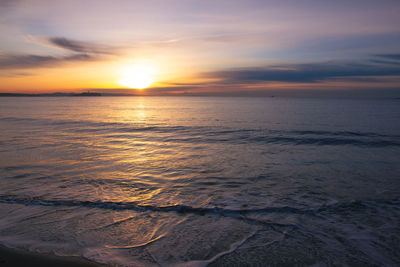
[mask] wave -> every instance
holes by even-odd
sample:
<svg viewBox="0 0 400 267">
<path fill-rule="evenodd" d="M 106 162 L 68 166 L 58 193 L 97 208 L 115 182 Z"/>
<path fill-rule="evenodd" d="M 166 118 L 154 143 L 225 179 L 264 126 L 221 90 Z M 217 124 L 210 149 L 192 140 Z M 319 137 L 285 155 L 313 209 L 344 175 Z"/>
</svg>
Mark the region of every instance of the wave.
<svg viewBox="0 0 400 267">
<path fill-rule="evenodd" d="M 166 212 L 189 213 L 203 215 L 208 214 L 231 215 L 241 215 L 257 213 L 281 213 L 304 214 L 315 214 L 321 212 L 326 212 L 338 210 L 355 209 L 378 206 L 376 205 L 392 205 L 396 206 L 400 205 L 400 200 L 396 199 L 392 200 L 356 201 L 318 206 L 304 209 L 286 206 L 278 207 L 268 207 L 256 209 L 232 209 L 216 207 L 195 207 L 184 205 L 170 205 L 164 206 L 144 205 L 134 202 L 118 202 L 96 201 L 68 200 L 51 200 L 38 197 L 22 197 L 10 195 L 2 195 L 0 198 L 0 203 L 9 204 L 20 204 L 28 206 L 55 206 L 80 207 L 119 210 L 131 210 L 141 212 L 151 211 L 156 212 Z"/>
<path fill-rule="evenodd" d="M 0 121 L 18 122 L 21 121 L 35 121 L 42 120 L 43 122 L 43 119 L 30 118 L 26 118 L 10 117 L 0 117 Z"/>
<path fill-rule="evenodd" d="M 172 263 L 178 266 L 206 266 L 210 264 L 219 265 L 223 263 L 232 265 L 232 260 L 238 260 L 238 264 L 249 262 L 256 265 L 267 260 L 272 256 L 279 260 L 283 254 L 278 251 L 289 251 L 296 259 L 303 255 L 300 249 L 305 248 L 306 253 L 317 251 L 330 256 L 324 261 L 336 265 L 346 265 L 349 261 L 363 265 L 369 262 L 373 265 L 394 266 L 398 263 L 395 234 L 398 229 L 397 219 L 400 211 L 400 199 L 386 200 L 353 201 L 309 208 L 273 207 L 258 209 L 245 209 L 205 208 L 180 205 L 166 206 L 148 206 L 137 203 L 66 200 L 59 200 L 11 195 L 0 195 L 0 203 L 45 206 L 76 207 L 119 210 L 129 209 L 141 212 L 172 212 L 197 215 L 207 215 L 222 216 L 212 218 L 208 216 L 196 218 L 185 216 L 168 221 L 168 227 L 158 231 L 165 222 L 157 223 L 150 236 L 138 239 L 132 238 L 127 239 L 122 235 L 132 232 L 131 225 L 142 223 L 135 215 L 123 218 L 108 224 L 103 221 L 97 225 L 90 224 L 90 228 L 77 227 L 72 240 L 82 240 L 78 244 L 85 244 L 85 248 L 75 248 L 82 256 L 97 262 L 109 265 L 133 266 L 150 264 L 144 256 L 149 245 L 155 244 L 154 251 L 157 265 L 170 265 L 177 255 L 186 260 Z M 7 232 L 7 237 L 0 240 L 1 244 L 13 247 L 27 247 L 32 250 L 39 248 L 43 251 L 68 255 L 75 244 L 70 245 L 70 237 L 64 242 L 53 242 L 31 239 L 31 230 L 29 222 L 24 221 L 22 231 L 18 229 L 15 236 Z M 32 224 L 34 231 L 41 231 L 56 234 L 62 238 L 70 236 L 59 231 L 72 231 L 65 227 L 64 218 L 59 221 L 59 215 L 52 214 L 50 222 L 57 218 L 57 224 L 53 226 L 54 231 L 48 231 L 48 220 L 41 220 L 42 225 Z M 210 245 L 201 247 L 207 249 L 201 257 L 193 258 L 188 252 L 200 250 L 180 250 L 184 245 L 199 244 L 209 240 Z M 263 217 L 264 213 L 289 213 L 288 216 L 267 216 Z M 213 230 L 215 219 L 222 219 L 219 223 L 226 224 Z M 24 218 L 31 216 L 43 216 L 36 213 L 29 214 L 22 208 Z M 226 244 L 219 241 L 232 233 L 236 238 L 226 238 Z M 143 214 L 150 220 L 154 219 L 153 214 Z M 244 222 L 252 227 L 238 228 Z M 240 224 L 236 224 L 224 218 L 237 220 Z M 225 228 L 228 229 L 220 234 L 215 232 Z M 260 258 L 251 259 L 251 255 L 260 255 Z M 222 258 L 235 252 L 232 258 Z M 343 254 L 334 262 L 334 256 Z M 137 254 L 142 261 L 135 262 Z M 96 216 L 97 212 L 91 210 L 90 214 Z M 299 264 L 309 264 L 309 261 L 303 261 Z M 169 249 L 168 254 L 164 254 L 165 248 Z M 18 217 L 17 226 L 22 222 Z M 91 239 L 98 235 L 101 239 Z M 300 216 L 291 216 L 293 212 Z M 122 224 L 131 220 L 128 225 Z M 171 260 L 165 257 L 171 255 Z M 368 217 L 374 218 L 369 222 Z M 73 211 L 66 210 L 68 214 Z M 243 255 L 247 257 L 238 258 Z"/>
<path fill-rule="evenodd" d="M 7 117 L 0 117 L 0 121 L 30 121 L 41 122 L 48 125 L 78 125 L 82 127 L 74 130 L 86 130 L 91 131 L 93 127 L 98 127 L 98 131 L 110 129 L 116 132 L 156 131 L 160 132 L 183 131 L 191 132 L 198 131 L 203 132 L 209 135 L 221 135 L 243 133 L 253 133 L 262 132 L 266 134 L 283 134 L 306 135 L 354 136 L 361 137 L 377 137 L 400 138 L 400 135 L 383 134 L 372 132 L 338 131 L 308 130 L 285 130 L 263 129 L 237 129 L 226 127 L 194 126 L 186 126 L 180 125 L 172 126 L 170 125 L 130 123 L 122 122 L 99 122 L 87 120 L 60 120 L 40 118 L 29 118 Z"/>
<path fill-rule="evenodd" d="M 105 122 L 66 120 L 2 117 L 0 121 L 12 121 L 19 122 L 23 121 L 37 123 L 52 127 L 57 127 L 58 131 L 72 132 L 81 134 L 86 133 L 90 134 L 95 133 L 102 135 L 107 139 L 123 138 L 128 140 L 131 139 L 149 139 L 161 142 L 190 143 L 255 143 L 289 145 L 339 146 L 374 147 L 400 147 L 400 135 L 369 132 L 343 131 L 303 130 L 285 130 L 263 129 L 235 129 L 228 127 L 191 126 L 171 125 L 127 123 L 123 122 Z M 136 133 L 144 133 L 140 135 L 132 135 Z M 152 135 L 149 133 L 156 133 L 159 135 Z"/>
<path fill-rule="evenodd" d="M 332 146 L 343 145 L 349 145 L 363 147 L 379 147 L 400 146 L 400 142 L 388 140 L 367 140 L 351 139 L 329 138 L 302 138 L 280 137 L 256 137 L 251 139 L 252 141 L 256 141 L 270 143 L 276 143 L 281 144 L 283 143 L 299 145 L 328 145 Z"/>
</svg>

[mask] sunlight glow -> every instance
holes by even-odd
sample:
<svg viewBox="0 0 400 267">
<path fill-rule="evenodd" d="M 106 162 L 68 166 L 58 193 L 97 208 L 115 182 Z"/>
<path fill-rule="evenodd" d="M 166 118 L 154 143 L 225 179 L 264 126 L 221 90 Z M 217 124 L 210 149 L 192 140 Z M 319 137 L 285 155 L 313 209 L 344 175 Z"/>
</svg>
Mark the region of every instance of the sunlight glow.
<svg viewBox="0 0 400 267">
<path fill-rule="evenodd" d="M 147 66 L 135 66 L 133 67 L 129 67 L 123 70 L 121 79 L 118 82 L 121 86 L 138 89 L 143 89 L 149 87 L 154 81 L 154 71 L 151 67 Z"/>
</svg>

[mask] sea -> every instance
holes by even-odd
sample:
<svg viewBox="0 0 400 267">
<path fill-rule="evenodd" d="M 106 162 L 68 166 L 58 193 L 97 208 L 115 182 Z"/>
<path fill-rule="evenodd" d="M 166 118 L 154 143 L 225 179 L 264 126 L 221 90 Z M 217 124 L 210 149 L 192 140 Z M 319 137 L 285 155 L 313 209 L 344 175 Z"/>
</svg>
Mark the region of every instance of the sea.
<svg viewBox="0 0 400 267">
<path fill-rule="evenodd" d="M 47 255 L 73 256 L 112 266 L 400 266 L 400 99 L 338 99 L 258 97 L 101 97 L 1 97 L 0 105 L 0 245 Z"/>
</svg>

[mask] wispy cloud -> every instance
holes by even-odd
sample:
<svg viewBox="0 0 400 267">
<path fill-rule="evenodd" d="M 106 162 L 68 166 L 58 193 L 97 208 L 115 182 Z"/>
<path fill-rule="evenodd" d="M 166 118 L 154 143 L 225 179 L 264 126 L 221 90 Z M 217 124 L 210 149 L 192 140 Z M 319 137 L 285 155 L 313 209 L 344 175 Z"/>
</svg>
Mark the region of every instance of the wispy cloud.
<svg viewBox="0 0 400 267">
<path fill-rule="evenodd" d="M 117 54 L 123 48 L 94 42 L 90 42 L 62 37 L 51 36 L 49 37 L 28 35 L 24 38 L 27 42 L 42 46 L 55 48 L 64 50 L 75 53 L 80 53 L 102 55 L 112 55 Z"/>
<path fill-rule="evenodd" d="M 400 60 L 400 54 L 379 54 L 375 56 L 379 57 L 392 60 Z"/>
<path fill-rule="evenodd" d="M 62 37 L 48 37 L 50 38 L 46 38 L 46 40 L 49 44 L 58 48 L 69 50 L 73 52 L 81 53 L 96 54 L 114 54 L 116 49 L 109 46 L 95 43 L 74 40 Z"/>
<path fill-rule="evenodd" d="M 400 67 L 400 54 L 379 54 L 374 56 L 377 58 L 375 58 L 370 60 L 371 63 L 374 63 L 388 65 L 399 65 Z"/>
<path fill-rule="evenodd" d="M 33 74 L 28 72 L 22 71 L 24 72 L 18 71 L 10 71 L 8 72 L 2 72 L 0 73 L 0 77 L 19 77 L 30 76 Z"/>
<path fill-rule="evenodd" d="M 0 69 L 13 69 L 34 68 L 60 65 L 68 62 L 83 61 L 91 61 L 97 59 L 87 54 L 75 54 L 71 55 L 62 57 L 47 56 L 35 55 L 0 55 Z"/>
<path fill-rule="evenodd" d="M 94 43 L 75 40 L 62 37 L 41 37 L 27 36 L 27 40 L 36 44 L 50 46 L 62 49 L 68 51 L 69 55 L 60 56 L 48 55 L 18 54 L 0 54 L 0 69 L 13 69 L 34 68 L 58 66 L 70 62 L 79 62 L 100 60 L 109 55 L 115 55 L 118 49 L 105 45 Z"/>
</svg>

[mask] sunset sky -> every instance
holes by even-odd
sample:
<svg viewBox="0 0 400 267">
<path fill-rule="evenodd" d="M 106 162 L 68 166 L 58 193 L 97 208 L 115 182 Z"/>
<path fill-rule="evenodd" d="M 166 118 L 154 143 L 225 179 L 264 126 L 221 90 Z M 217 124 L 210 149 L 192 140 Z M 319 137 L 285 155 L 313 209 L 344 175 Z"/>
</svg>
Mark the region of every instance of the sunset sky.
<svg viewBox="0 0 400 267">
<path fill-rule="evenodd" d="M 138 92 L 132 88 L 139 76 L 145 75 L 143 94 L 250 94 L 260 95 L 286 91 L 309 90 L 316 92 L 350 91 L 377 96 L 400 96 L 400 0 L 368 0 L 326 1 L 322 0 L 240 1 L 184 1 L 166 0 L 162 1 L 40 0 L 0 0 L 0 92 L 40 93 L 45 92 L 76 92 L 87 90 L 106 92 Z"/>
</svg>

